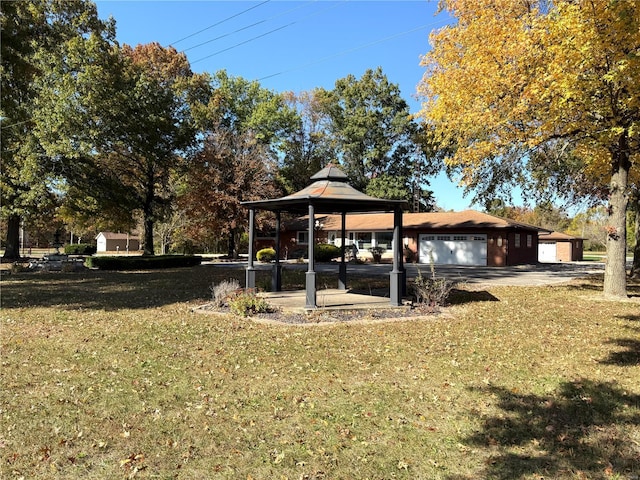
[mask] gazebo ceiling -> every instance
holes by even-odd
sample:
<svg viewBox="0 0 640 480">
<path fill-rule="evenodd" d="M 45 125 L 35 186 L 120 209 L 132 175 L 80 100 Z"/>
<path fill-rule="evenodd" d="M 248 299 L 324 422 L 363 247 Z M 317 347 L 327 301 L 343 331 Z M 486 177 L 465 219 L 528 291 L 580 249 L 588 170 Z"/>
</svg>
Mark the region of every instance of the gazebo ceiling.
<svg viewBox="0 0 640 480">
<path fill-rule="evenodd" d="M 408 203 L 404 200 L 395 200 L 381 199 L 369 196 L 357 190 L 347 183 L 348 177 L 336 166 L 330 164 L 311 177 L 313 183 L 297 192 L 282 198 L 255 201 L 241 202 L 245 207 L 273 211 L 287 211 L 292 213 L 307 214 L 309 204 L 313 205 L 316 213 L 366 212 L 385 211 L 393 211 L 398 207 L 406 207 Z"/>
</svg>

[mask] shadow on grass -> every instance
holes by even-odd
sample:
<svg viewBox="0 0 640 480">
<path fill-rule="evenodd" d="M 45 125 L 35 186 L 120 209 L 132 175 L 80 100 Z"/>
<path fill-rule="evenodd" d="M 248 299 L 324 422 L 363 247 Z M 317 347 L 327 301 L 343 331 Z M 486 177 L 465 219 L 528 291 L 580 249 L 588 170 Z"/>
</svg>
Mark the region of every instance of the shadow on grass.
<svg viewBox="0 0 640 480">
<path fill-rule="evenodd" d="M 100 271 L 89 270 L 76 273 L 50 272 L 16 274 L 2 280 L 2 308 L 37 307 L 59 306 L 70 309 L 84 308 L 89 309 L 115 310 L 124 308 L 137 309 L 158 307 L 170 304 L 200 300 L 205 301 L 211 297 L 210 287 L 215 283 L 234 278 L 244 285 L 244 270 L 240 268 L 213 268 L 204 265 L 194 267 L 174 269 L 126 272 Z"/>
<path fill-rule="evenodd" d="M 633 366 L 640 365 L 640 340 L 634 339 L 615 339 L 606 343 L 617 345 L 627 350 L 610 353 L 608 358 L 600 362 L 601 363 L 609 365 L 628 366 Z"/>
<path fill-rule="evenodd" d="M 198 301 L 205 304 L 211 297 L 211 286 L 225 280 L 236 279 L 243 287 L 245 283 L 245 267 L 212 265 L 205 264 L 193 267 L 159 270 L 132 271 L 128 272 L 89 270 L 74 273 L 58 272 L 32 272 L 11 275 L 2 279 L 1 308 L 42 307 L 57 306 L 69 309 L 99 309 L 111 311 L 121 309 L 141 309 L 159 307 L 171 304 Z M 305 272 L 286 272 L 283 276 L 283 289 L 289 290 L 304 289 Z M 270 290 L 271 282 L 271 270 L 264 269 L 256 272 L 256 284 L 259 289 Z M 318 287 L 325 285 L 335 288 L 337 280 L 330 275 L 322 274 L 318 276 Z M 365 284 L 377 286 L 377 279 L 368 278 Z"/>
<path fill-rule="evenodd" d="M 532 476 L 543 478 L 587 478 L 594 479 L 617 478 L 636 478 L 640 471 L 640 446 L 634 441 L 631 431 L 640 426 L 640 395 L 620 389 L 615 384 L 582 380 L 562 384 L 555 395 L 545 396 L 515 392 L 502 387 L 487 387 L 480 390 L 488 396 L 496 399 L 501 412 L 484 419 L 481 430 L 464 439 L 463 443 L 475 449 L 485 449 L 489 457 L 483 470 L 472 478 L 515 479 Z M 459 479 L 468 477 L 452 476 L 449 480 Z"/>
<path fill-rule="evenodd" d="M 461 305 L 466 303 L 481 302 L 498 302 L 499 299 L 487 291 L 470 291 L 457 289 L 453 289 L 449 297 L 449 303 L 452 305 Z"/>
</svg>

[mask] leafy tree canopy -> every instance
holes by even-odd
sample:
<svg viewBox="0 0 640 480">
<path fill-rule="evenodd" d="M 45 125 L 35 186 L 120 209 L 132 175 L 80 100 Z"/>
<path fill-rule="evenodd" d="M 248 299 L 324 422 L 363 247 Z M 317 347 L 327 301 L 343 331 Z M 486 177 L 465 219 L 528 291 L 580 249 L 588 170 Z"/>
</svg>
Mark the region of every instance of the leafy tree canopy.
<svg viewBox="0 0 640 480">
<path fill-rule="evenodd" d="M 51 207 L 51 190 L 59 181 L 72 175 L 75 170 L 75 164 L 87 147 L 83 137 L 89 125 L 86 118 L 70 115 L 84 99 L 91 77 L 104 66 L 107 55 L 114 42 L 114 23 L 99 20 L 95 6 L 92 2 L 78 0 L 71 2 L 37 0 L 28 2 L 2 2 L 1 20 L 2 38 L 0 43 L 2 62 L 0 69 L 2 134 L 1 151 L 3 173 L 0 182 L 1 214 L 7 221 L 6 258 L 18 258 L 18 229 L 21 218 L 28 220 Z M 63 135 L 59 126 L 74 122 L 75 135 Z"/>
<path fill-rule="evenodd" d="M 445 161 L 448 168 L 461 174 L 462 182 L 482 197 L 490 198 L 505 184 L 526 184 L 537 176 L 545 180 L 545 170 L 571 178 L 579 178 L 606 192 L 609 203 L 611 234 L 607 242 L 608 256 L 604 290 L 606 295 L 625 296 L 625 226 L 630 177 L 638 167 L 640 147 L 640 64 L 639 46 L 640 10 L 633 0 L 590 2 L 557 1 L 552 3 L 544 1 L 515 2 L 511 0 L 444 0 L 441 5 L 459 20 L 457 24 L 440 29 L 431 35 L 432 50 L 424 56 L 423 63 L 427 70 L 417 90 L 424 100 L 421 116 L 440 144 L 450 152 Z M 539 154 L 543 148 L 555 147 L 557 142 L 568 142 L 572 156 Z"/>
<path fill-rule="evenodd" d="M 323 106 L 331 119 L 331 133 L 336 139 L 339 160 L 354 187 L 364 191 L 372 178 L 384 174 L 401 177 L 410 191 L 413 179 L 425 184 L 421 168 L 422 153 L 417 142 L 418 127 L 410 115 L 408 105 L 402 97 L 398 86 L 390 82 L 379 67 L 375 70 L 367 70 L 360 80 L 351 75 L 337 81 L 333 90 L 324 92 Z"/>
</svg>

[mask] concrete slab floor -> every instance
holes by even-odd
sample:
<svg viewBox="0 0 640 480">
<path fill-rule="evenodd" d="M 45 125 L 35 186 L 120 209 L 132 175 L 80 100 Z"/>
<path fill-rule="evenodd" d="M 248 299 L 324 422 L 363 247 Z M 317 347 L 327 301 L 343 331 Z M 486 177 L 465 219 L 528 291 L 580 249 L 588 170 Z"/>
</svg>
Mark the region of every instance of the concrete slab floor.
<svg viewBox="0 0 640 480">
<path fill-rule="evenodd" d="M 407 301 L 405 305 L 401 306 L 391 306 L 389 297 L 352 293 L 349 291 L 335 289 L 325 289 L 316 291 L 316 301 L 317 309 L 334 310 L 383 309 L 406 309 L 410 308 L 410 302 Z M 304 289 L 294 291 L 270 292 L 264 292 L 260 293 L 272 306 L 280 308 L 284 311 L 295 312 L 302 312 L 307 311 L 305 308 L 306 298 Z"/>
</svg>

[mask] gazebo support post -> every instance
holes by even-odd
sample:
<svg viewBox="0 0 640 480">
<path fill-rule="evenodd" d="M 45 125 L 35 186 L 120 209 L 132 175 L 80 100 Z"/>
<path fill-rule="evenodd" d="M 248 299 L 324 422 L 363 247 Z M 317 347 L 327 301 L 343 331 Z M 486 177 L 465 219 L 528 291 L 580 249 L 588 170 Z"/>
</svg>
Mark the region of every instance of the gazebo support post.
<svg viewBox="0 0 640 480">
<path fill-rule="evenodd" d="M 402 261 L 401 257 L 402 251 L 401 247 L 402 237 L 402 212 L 401 208 L 397 207 L 394 210 L 393 250 L 393 268 L 390 274 L 390 302 L 392 306 L 401 306 L 402 304 L 403 287 L 404 277 L 402 270 Z"/>
<path fill-rule="evenodd" d="M 281 272 L 280 253 L 281 253 L 280 244 L 281 215 L 280 211 L 276 211 L 276 226 L 275 249 L 275 263 L 273 267 L 272 274 L 272 292 L 280 292 L 282 288 L 281 276 Z"/>
<path fill-rule="evenodd" d="M 255 209 L 250 207 L 249 212 L 249 228 L 248 251 L 248 262 L 246 272 L 246 281 L 245 286 L 246 290 L 250 290 L 255 289 L 255 279 L 256 275 L 254 265 L 254 237 Z"/>
<path fill-rule="evenodd" d="M 308 270 L 306 273 L 306 300 L 305 309 L 312 310 L 317 308 L 316 297 L 316 279 L 314 254 L 315 236 L 315 217 L 314 206 L 310 203 L 308 207 Z"/>
<path fill-rule="evenodd" d="M 347 275 L 346 252 L 346 212 L 343 211 L 341 215 L 341 261 L 339 267 L 338 290 L 347 290 Z"/>
</svg>

